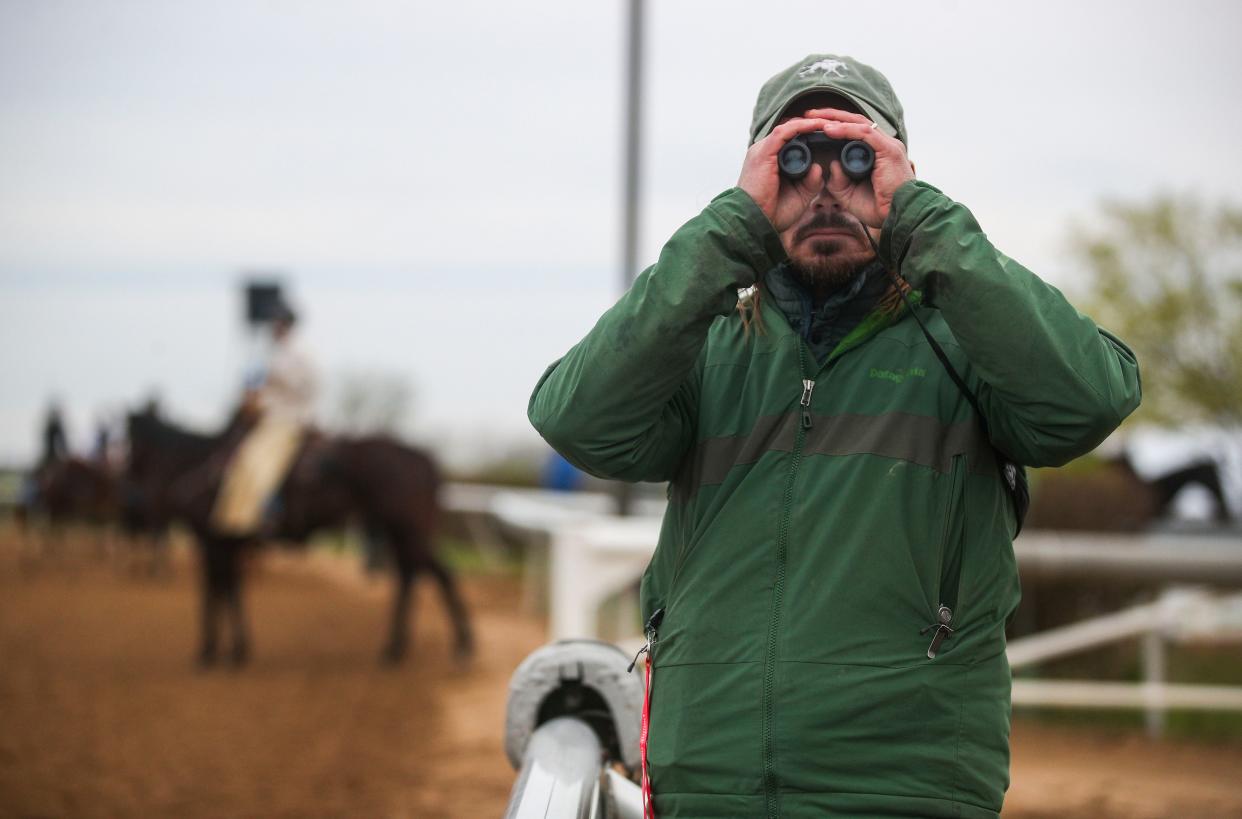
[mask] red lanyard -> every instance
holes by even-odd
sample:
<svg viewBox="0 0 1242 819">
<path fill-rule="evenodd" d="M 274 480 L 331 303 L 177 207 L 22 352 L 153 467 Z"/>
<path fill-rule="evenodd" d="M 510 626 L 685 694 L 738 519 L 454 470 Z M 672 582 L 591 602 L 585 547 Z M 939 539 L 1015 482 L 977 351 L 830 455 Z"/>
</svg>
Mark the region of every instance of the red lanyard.
<svg viewBox="0 0 1242 819">
<path fill-rule="evenodd" d="M 655 819 L 654 805 L 647 756 L 650 721 L 650 709 L 651 691 L 654 669 L 652 658 L 653 654 L 652 650 L 657 640 L 657 632 L 664 615 L 664 608 L 657 608 L 646 624 L 644 630 L 647 642 L 639 651 L 627 670 L 632 672 L 639 656 L 646 653 L 646 669 L 643 706 L 639 741 L 641 761 L 641 787 L 644 819 Z"/>
<path fill-rule="evenodd" d="M 643 804 L 644 819 L 655 819 L 651 786 L 648 768 L 648 760 L 647 756 L 650 716 L 650 697 L 652 681 L 654 670 L 649 650 L 646 659 L 646 672 L 640 736 L 641 772 L 641 788 Z"/>
</svg>

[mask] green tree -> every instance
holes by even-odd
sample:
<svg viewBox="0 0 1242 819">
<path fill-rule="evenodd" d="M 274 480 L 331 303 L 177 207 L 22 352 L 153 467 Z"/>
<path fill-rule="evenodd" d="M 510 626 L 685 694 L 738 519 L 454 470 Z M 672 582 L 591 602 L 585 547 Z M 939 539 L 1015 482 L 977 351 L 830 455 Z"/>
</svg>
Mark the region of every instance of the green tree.
<svg viewBox="0 0 1242 819">
<path fill-rule="evenodd" d="M 1072 253 L 1089 271 L 1085 302 L 1092 317 L 1126 341 L 1139 359 L 1144 401 L 1134 418 L 1171 425 L 1198 421 L 1228 426 L 1242 424 L 1242 208 L 1227 204 L 1208 206 L 1190 196 L 1161 196 L 1147 203 L 1105 203 L 1096 225 L 1076 229 L 1072 238 Z"/>
</svg>

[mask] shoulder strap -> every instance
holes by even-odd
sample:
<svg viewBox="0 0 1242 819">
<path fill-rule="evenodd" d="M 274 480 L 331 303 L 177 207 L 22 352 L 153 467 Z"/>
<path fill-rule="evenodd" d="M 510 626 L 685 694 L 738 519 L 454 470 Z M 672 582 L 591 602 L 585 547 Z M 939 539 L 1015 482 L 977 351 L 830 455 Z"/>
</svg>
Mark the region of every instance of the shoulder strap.
<svg viewBox="0 0 1242 819">
<path fill-rule="evenodd" d="M 1017 525 L 1015 537 L 1021 532 L 1030 503 L 1028 479 L 1024 468 L 993 444 L 1001 477 L 1014 505 Z M 951 364 L 946 354 L 930 332 L 909 300 L 895 274 L 890 269 L 889 273 L 903 301 L 920 328 L 936 356 L 959 390 L 974 410 L 985 437 L 991 442 L 986 418 L 975 396 Z"/>
</svg>

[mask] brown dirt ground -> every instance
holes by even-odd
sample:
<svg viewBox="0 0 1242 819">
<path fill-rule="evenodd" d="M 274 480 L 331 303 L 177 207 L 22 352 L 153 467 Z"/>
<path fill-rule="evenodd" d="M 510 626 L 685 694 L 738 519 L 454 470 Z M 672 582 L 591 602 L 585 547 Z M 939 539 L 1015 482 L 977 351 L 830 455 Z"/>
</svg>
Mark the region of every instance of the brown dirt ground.
<svg viewBox="0 0 1242 819">
<path fill-rule="evenodd" d="M 501 746 L 506 686 L 514 666 L 544 640 L 541 620 L 520 614 L 519 591 L 510 579 L 482 576 L 467 577 L 463 589 L 473 609 L 480 650 L 472 668 L 460 671 L 449 660 L 448 629 L 433 588 L 420 585 L 412 662 L 394 671 L 376 663 L 387 612 L 388 586 L 355 580 L 352 569 L 329 561 L 272 554 L 256 564 L 248 596 L 256 657 L 245 671 L 197 671 L 190 662 L 196 614 L 192 564 L 187 557 L 174 561 L 170 577 L 138 577 L 83 553 L 46 558 L 22 569 L 11 537 L 0 540 L 0 817 L 499 817 L 504 811 L 513 777 Z M 1126 817 L 1132 819 L 1242 816 L 1242 747 L 1206 747 L 1050 727 L 1019 720 L 1014 727 L 1013 783 L 1006 806 L 1006 819 Z"/>
</svg>

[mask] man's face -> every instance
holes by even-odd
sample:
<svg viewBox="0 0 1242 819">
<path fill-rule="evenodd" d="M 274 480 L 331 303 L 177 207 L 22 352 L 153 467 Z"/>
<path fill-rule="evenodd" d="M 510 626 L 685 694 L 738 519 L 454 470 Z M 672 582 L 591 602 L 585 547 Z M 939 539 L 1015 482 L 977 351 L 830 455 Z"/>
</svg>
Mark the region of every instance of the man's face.
<svg viewBox="0 0 1242 819">
<path fill-rule="evenodd" d="M 811 289 L 833 289 L 849 281 L 864 267 L 874 259 L 875 255 L 861 222 L 847 212 L 828 190 L 831 161 L 836 158 L 837 151 L 827 148 L 815 150 L 815 161 L 823 169 L 819 183 L 812 183 L 815 173 L 797 181 L 782 178 L 779 198 L 800 201 L 804 209 L 800 218 L 780 234 L 783 245 L 800 280 Z M 818 92 L 796 99 L 780 118 L 781 123 L 816 108 L 830 108 L 857 113 L 861 113 L 855 105 L 842 96 L 826 92 Z"/>
</svg>

